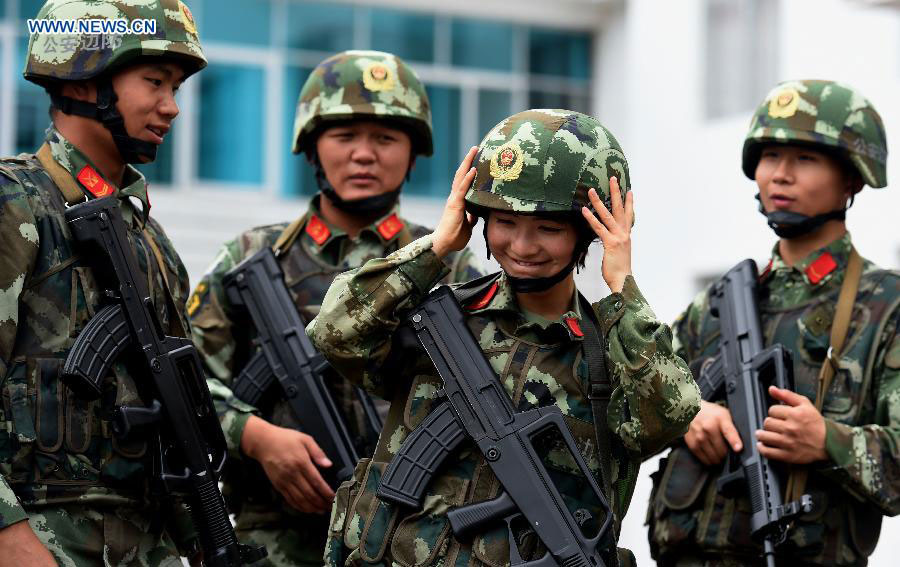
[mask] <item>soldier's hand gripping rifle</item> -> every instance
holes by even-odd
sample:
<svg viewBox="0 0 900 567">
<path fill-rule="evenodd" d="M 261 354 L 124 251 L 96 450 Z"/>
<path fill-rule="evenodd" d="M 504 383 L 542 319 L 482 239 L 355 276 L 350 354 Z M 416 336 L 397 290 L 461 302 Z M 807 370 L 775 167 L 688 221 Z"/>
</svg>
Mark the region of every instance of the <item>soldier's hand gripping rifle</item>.
<svg viewBox="0 0 900 567">
<path fill-rule="evenodd" d="M 323 476 L 333 488 L 351 476 L 359 458 L 343 418 L 326 386 L 325 380 L 328 363 L 315 349 L 305 332 L 305 325 L 284 283 L 282 271 L 271 249 L 265 248 L 238 264 L 222 280 L 229 300 L 233 305 L 246 307 L 256 330 L 259 349 L 234 380 L 233 393 L 242 400 L 254 406 L 273 387 L 279 387 L 303 430 L 313 437 L 334 465 L 323 471 Z M 382 424 L 374 405 L 366 393 L 357 387 L 356 391 L 369 425 L 376 435 L 381 432 Z"/>
<path fill-rule="evenodd" d="M 465 323 L 464 316 L 450 288 L 442 286 L 428 297 L 410 316 L 411 326 L 441 376 L 444 386 L 440 394 L 444 398 L 409 436 L 386 468 L 378 490 L 379 498 L 403 505 L 420 508 L 424 491 L 434 473 L 466 437 L 475 442 L 503 487 L 498 498 L 457 508 L 447 513 L 453 532 L 459 537 L 482 532 L 491 523 L 504 520 L 508 526 L 511 565 L 583 567 L 602 567 L 609 551 L 601 545 L 610 527 L 611 511 L 603 494 L 579 451 L 558 407 L 552 406 L 516 412 L 508 395 Z M 561 437 L 604 513 L 604 522 L 594 537 L 585 536 L 582 531 L 585 510 L 570 512 L 535 448 L 535 438 L 552 430 Z M 519 553 L 511 522 L 516 516 L 523 516 L 548 550 L 539 560 L 525 562 Z"/>
<path fill-rule="evenodd" d="M 226 457 L 225 439 L 203 376 L 197 352 L 189 339 L 166 335 L 150 297 L 146 277 L 139 269 L 130 247 L 117 198 L 92 199 L 67 209 L 65 217 L 83 257 L 88 258 L 93 272 L 105 294 L 102 306 L 77 339 L 65 362 L 62 376 L 68 386 L 85 397 L 96 398 L 101 394 L 102 382 L 122 352 L 134 353 L 127 361 L 144 367 L 151 384 L 137 384 L 153 398 L 149 407 L 119 407 L 115 415 L 114 432 L 123 437 L 135 430 L 154 428 L 157 444 L 154 453 L 154 472 L 168 493 L 183 496 L 189 506 L 202 549 L 204 564 L 211 567 L 238 567 L 265 557 L 266 548 L 253 548 L 238 543 L 217 483 L 217 475 Z"/>
<path fill-rule="evenodd" d="M 781 481 L 768 459 L 762 456 L 757 447 L 755 432 L 762 429 L 772 401 L 767 392 L 769 384 L 785 389 L 793 389 L 793 368 L 790 352 L 779 343 L 763 349 L 763 337 L 757 301 L 758 275 L 755 261 L 747 259 L 728 271 L 711 289 L 709 299 L 711 314 L 720 320 L 719 354 L 701 369 L 698 382 L 704 401 L 720 400 L 724 396 L 734 424 L 742 439 L 742 450 L 738 455 L 730 451 L 723 475 L 716 481 L 720 491 L 744 490 L 748 493 L 752 508 L 751 529 L 753 538 L 762 542 L 768 566 L 774 567 L 774 547 L 784 539 L 789 523 L 800 514 L 812 510 L 811 498 L 804 494 L 799 501 L 783 503 Z"/>
</svg>

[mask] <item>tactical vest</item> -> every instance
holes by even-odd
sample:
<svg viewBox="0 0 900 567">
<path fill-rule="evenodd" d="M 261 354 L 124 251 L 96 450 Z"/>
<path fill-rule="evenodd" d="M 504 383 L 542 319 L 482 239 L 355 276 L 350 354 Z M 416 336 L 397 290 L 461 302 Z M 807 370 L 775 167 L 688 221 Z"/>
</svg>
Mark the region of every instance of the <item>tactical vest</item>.
<svg viewBox="0 0 900 567">
<path fill-rule="evenodd" d="M 759 557 L 759 549 L 750 538 L 750 502 L 744 495 L 729 499 L 717 492 L 715 481 L 721 469 L 701 464 L 684 445 L 678 445 L 661 464 L 654 476 L 654 490 L 648 515 L 651 545 L 655 557 L 668 553 L 675 557 L 686 549 L 697 554 L 698 546 L 706 553 L 725 552 L 753 557 Z M 816 465 L 811 465 L 806 492 L 813 496 L 814 510 L 796 522 L 787 539 L 776 551 L 780 555 L 811 562 L 844 565 L 854 564 L 871 554 L 878 540 L 882 516 L 880 511 L 849 494 L 840 484 L 818 473 Z M 872 386 L 872 375 L 878 340 L 898 302 L 872 301 L 873 291 L 896 273 L 876 269 L 863 274 L 839 368 L 824 400 L 823 413 L 825 417 L 850 426 L 873 422 L 875 396 L 867 395 Z M 819 373 L 827 352 L 839 289 L 788 308 L 774 310 L 761 301 L 760 310 L 766 344 L 780 343 L 793 352 L 794 391 L 815 400 Z M 706 316 L 700 333 L 704 351 L 691 363 L 692 369 L 717 352 L 718 320 Z M 786 475 L 785 467 L 774 463 L 784 479 Z"/>
<path fill-rule="evenodd" d="M 3 410 L 0 456 L 2 473 L 25 505 L 71 501 L 90 491 L 94 502 L 143 502 L 150 468 L 144 464 L 148 444 L 142 440 L 124 442 L 112 435 L 111 420 L 116 406 L 143 405 L 138 386 L 145 379 L 140 370 L 119 361 L 112 366 L 112 374 L 105 379 L 100 399 L 89 401 L 79 398 L 59 380 L 60 369 L 73 343 L 98 309 L 100 293 L 91 271 L 73 248 L 73 238 L 64 219 L 65 203 L 61 192 L 33 155 L 25 159 L 4 159 L 0 164 L 0 172 L 19 182 L 35 217 L 39 240 L 35 266 L 27 276 L 18 302 L 19 318 L 10 367 L 2 382 Z M 151 272 L 151 294 L 165 328 L 172 324 L 165 306 L 166 298 L 158 265 L 141 230 L 130 225 L 127 232 L 141 272 Z M 160 246 L 169 282 L 179 282 L 179 261 L 169 246 Z M 158 243 L 166 242 L 157 225 L 149 220 L 146 229 Z M 186 288 L 177 288 L 175 301 L 184 304 Z"/>
</svg>

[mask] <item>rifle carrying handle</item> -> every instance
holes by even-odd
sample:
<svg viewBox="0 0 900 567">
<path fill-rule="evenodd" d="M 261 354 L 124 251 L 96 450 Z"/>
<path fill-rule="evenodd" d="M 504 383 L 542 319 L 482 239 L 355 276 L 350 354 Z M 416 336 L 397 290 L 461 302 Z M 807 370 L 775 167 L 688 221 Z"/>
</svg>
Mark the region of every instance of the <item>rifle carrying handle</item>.
<svg viewBox="0 0 900 567">
<path fill-rule="evenodd" d="M 466 436 L 464 429 L 457 419 L 450 403 L 444 400 L 435 407 L 419 427 L 415 429 L 404 442 L 399 451 L 387 466 L 381 479 L 377 492 L 378 497 L 383 500 L 410 507 L 421 507 L 425 489 L 430 485 L 432 477 L 449 455 L 455 451 Z"/>
<path fill-rule="evenodd" d="M 120 304 L 109 304 L 100 309 L 77 338 L 64 363 L 61 377 L 65 384 L 80 396 L 90 400 L 100 398 L 103 380 L 112 364 L 118 357 L 122 350 L 133 341 L 125 314 Z"/>
</svg>

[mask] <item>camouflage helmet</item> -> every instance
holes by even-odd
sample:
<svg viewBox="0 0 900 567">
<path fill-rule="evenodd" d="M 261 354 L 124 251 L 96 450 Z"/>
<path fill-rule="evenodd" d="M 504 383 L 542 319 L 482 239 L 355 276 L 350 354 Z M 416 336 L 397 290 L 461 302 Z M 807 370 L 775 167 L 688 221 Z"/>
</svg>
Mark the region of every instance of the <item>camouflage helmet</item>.
<svg viewBox="0 0 900 567">
<path fill-rule="evenodd" d="M 465 197 L 468 205 L 475 209 L 493 209 L 519 212 L 578 213 L 583 205 L 590 207 L 587 191 L 594 187 L 606 206 L 610 209 L 610 190 L 609 179 L 612 175 L 618 179 L 623 198 L 631 185 L 627 162 L 619 144 L 610 132 L 595 118 L 575 111 L 555 109 L 535 109 L 518 113 L 500 122 L 482 140 L 475 158 L 476 176 Z"/>
<path fill-rule="evenodd" d="M 207 62 L 201 48 L 194 19 L 188 7 L 179 0 L 48 0 L 38 12 L 37 19 L 71 20 L 100 19 L 133 21 L 139 19 L 155 20 L 156 29 L 154 34 L 102 35 L 56 35 L 36 33 L 29 38 L 24 76 L 28 80 L 47 87 L 58 81 L 81 80 L 93 78 L 118 69 L 142 57 L 165 57 L 181 63 L 187 76 L 205 67 Z"/>
<path fill-rule="evenodd" d="M 326 122 L 356 119 L 369 119 L 386 120 L 404 125 L 410 134 L 414 152 L 418 154 L 431 155 L 433 151 L 431 113 L 429 100 L 424 87 L 412 69 L 401 59 L 393 54 L 377 51 L 350 50 L 339 53 L 324 60 L 310 73 L 299 95 L 293 131 L 293 154 L 305 151 L 315 142 L 321 126 Z"/>
<path fill-rule="evenodd" d="M 834 151 L 847 159 L 858 171 L 863 181 L 873 188 L 881 188 L 887 185 L 886 170 L 887 147 L 885 129 L 881 118 L 871 103 L 852 87 L 832 81 L 814 80 L 782 82 L 771 91 L 757 110 L 753 118 L 743 146 L 742 167 L 746 176 L 754 180 L 762 146 L 772 143 L 793 143 L 823 147 L 827 151 Z"/>
</svg>

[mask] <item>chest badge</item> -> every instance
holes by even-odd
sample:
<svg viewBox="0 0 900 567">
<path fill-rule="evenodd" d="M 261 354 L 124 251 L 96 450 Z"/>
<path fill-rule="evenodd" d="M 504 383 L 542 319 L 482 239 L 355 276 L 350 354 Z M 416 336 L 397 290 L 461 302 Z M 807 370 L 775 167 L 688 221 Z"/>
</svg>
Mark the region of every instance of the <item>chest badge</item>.
<svg viewBox="0 0 900 567">
<path fill-rule="evenodd" d="M 805 273 L 810 282 L 814 285 L 819 283 L 837 267 L 837 264 L 831 254 L 826 251 L 806 268 Z"/>
<path fill-rule="evenodd" d="M 109 196 L 113 194 L 113 188 L 89 165 L 85 165 L 77 176 L 78 181 L 93 195 L 98 198 Z"/>
<path fill-rule="evenodd" d="M 499 147 L 490 160 L 490 174 L 493 178 L 504 181 L 512 181 L 518 179 L 522 171 L 524 164 L 524 157 L 521 147 L 515 142 L 510 141 Z"/>
<path fill-rule="evenodd" d="M 330 230 L 324 222 L 315 215 L 312 215 L 306 225 L 305 231 L 312 239 L 316 244 L 320 246 L 326 242 L 331 235 Z"/>
</svg>

